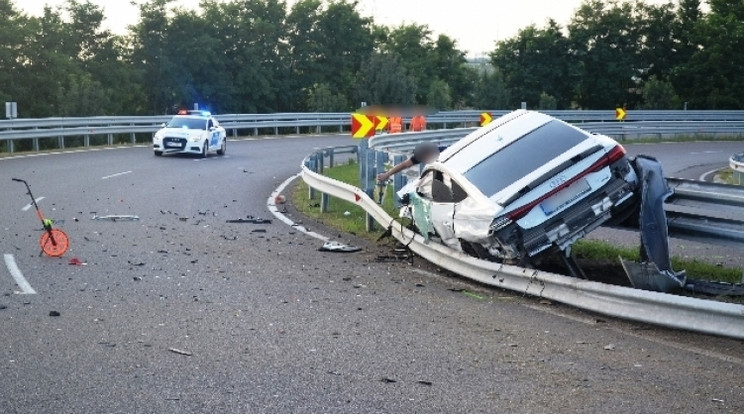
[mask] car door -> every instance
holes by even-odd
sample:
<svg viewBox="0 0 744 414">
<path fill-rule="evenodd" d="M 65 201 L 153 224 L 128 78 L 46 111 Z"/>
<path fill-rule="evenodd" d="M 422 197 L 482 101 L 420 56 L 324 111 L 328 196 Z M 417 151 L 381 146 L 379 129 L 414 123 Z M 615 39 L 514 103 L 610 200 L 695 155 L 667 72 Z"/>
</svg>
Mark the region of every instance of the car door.
<svg viewBox="0 0 744 414">
<path fill-rule="evenodd" d="M 455 219 L 458 208 L 458 204 L 468 196 L 461 188 L 447 173 L 436 170 L 430 170 L 421 177 L 418 188 L 418 191 L 421 196 L 429 205 L 430 219 L 430 223 L 444 244 L 456 250 L 460 250 L 460 244 L 456 232 Z"/>
<path fill-rule="evenodd" d="M 217 147 L 221 144 L 220 141 L 220 133 L 219 128 L 216 127 L 215 122 L 212 118 L 209 118 L 207 125 L 207 129 L 210 136 L 210 147 L 213 148 Z"/>
</svg>

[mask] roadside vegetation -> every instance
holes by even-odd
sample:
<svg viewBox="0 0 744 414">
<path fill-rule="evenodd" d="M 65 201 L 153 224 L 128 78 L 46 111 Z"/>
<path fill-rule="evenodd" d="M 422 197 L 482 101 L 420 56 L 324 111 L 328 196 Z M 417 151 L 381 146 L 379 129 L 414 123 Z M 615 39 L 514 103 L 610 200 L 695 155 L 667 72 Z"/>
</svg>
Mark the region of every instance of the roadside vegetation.
<svg viewBox="0 0 744 414">
<path fill-rule="evenodd" d="M 365 212 L 358 205 L 330 197 L 328 212 L 320 213 L 320 193 L 316 192 L 315 197 L 310 199 L 307 185 L 301 179 L 292 192 L 292 203 L 299 212 L 341 232 L 353 234 L 374 242 L 384 231 L 378 224 L 376 232 L 367 232 L 365 228 Z M 602 241 L 583 239 L 574 244 L 573 252 L 581 261 L 593 263 L 592 267 L 601 266 L 620 266 L 618 257 L 636 261 L 640 259 L 639 246 L 619 246 Z M 742 269 L 725 267 L 714 262 L 715 258 L 695 259 L 680 257 L 672 257 L 673 269 L 685 269 L 689 278 L 735 283 L 742 282 Z M 359 168 L 356 162 L 329 168 L 324 171 L 325 175 L 343 182 L 358 186 Z M 392 186 L 386 192 L 383 207 L 394 218 L 398 213 L 394 206 Z"/>
</svg>

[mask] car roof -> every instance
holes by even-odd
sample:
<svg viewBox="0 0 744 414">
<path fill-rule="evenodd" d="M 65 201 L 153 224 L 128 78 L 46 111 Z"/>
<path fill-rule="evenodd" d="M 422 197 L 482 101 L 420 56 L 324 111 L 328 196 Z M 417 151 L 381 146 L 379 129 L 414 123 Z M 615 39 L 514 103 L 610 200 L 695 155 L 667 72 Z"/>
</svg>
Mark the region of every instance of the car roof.
<svg viewBox="0 0 744 414">
<path fill-rule="evenodd" d="M 484 158 L 498 151 L 515 140 L 520 138 L 529 132 L 555 119 L 543 113 L 525 110 L 516 110 L 494 120 L 489 124 L 470 133 L 442 152 L 439 160 L 445 163 L 467 148 L 468 152 L 480 154 Z M 466 165 L 459 165 L 459 167 L 451 166 L 458 170 L 467 169 Z"/>
</svg>

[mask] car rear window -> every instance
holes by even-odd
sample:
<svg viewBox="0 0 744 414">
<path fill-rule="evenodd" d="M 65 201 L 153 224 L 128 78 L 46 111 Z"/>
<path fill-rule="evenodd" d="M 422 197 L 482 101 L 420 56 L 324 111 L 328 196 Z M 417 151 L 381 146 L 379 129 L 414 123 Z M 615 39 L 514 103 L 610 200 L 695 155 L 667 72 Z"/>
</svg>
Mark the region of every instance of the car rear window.
<svg viewBox="0 0 744 414">
<path fill-rule="evenodd" d="M 573 128 L 558 120 L 553 120 L 523 136 L 507 146 L 485 158 L 480 162 L 464 173 L 465 177 L 487 196 L 492 196 L 526 175 L 559 156 L 588 138 L 582 131 Z M 481 139 L 488 139 L 487 135 Z"/>
</svg>

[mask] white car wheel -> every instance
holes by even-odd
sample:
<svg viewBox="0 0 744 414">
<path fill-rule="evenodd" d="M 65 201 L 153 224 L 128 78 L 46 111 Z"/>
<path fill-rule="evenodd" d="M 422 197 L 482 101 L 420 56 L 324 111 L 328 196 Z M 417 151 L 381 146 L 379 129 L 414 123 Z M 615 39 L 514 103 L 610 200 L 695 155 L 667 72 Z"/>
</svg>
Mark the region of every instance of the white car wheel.
<svg viewBox="0 0 744 414">
<path fill-rule="evenodd" d="M 221 156 L 225 154 L 226 152 L 226 138 L 222 140 L 222 144 L 219 150 L 217 150 L 217 154 Z"/>
</svg>

